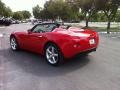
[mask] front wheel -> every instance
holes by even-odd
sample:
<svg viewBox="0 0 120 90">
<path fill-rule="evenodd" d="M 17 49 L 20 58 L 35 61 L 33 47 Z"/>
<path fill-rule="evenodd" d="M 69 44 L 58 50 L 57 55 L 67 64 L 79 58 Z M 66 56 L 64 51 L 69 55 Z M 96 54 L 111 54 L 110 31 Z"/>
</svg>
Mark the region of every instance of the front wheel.
<svg viewBox="0 0 120 90">
<path fill-rule="evenodd" d="M 13 35 L 10 39 L 10 44 L 11 48 L 13 51 L 17 51 L 19 48 L 17 41 L 17 40 Z"/>
<path fill-rule="evenodd" d="M 63 63 L 63 56 L 60 50 L 56 45 L 52 44 L 48 44 L 45 49 L 45 56 L 48 63 L 54 66 L 61 65 L 59 64 Z"/>
</svg>

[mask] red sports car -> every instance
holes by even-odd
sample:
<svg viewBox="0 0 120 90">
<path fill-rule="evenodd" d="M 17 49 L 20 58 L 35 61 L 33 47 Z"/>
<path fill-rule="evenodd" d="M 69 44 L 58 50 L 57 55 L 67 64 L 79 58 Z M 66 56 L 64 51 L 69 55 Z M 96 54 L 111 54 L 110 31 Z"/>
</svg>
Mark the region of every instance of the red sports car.
<svg viewBox="0 0 120 90">
<path fill-rule="evenodd" d="M 99 39 L 98 33 L 92 30 L 86 29 L 81 29 L 76 27 L 64 26 L 60 26 L 59 24 L 53 23 L 45 23 L 41 24 L 38 24 L 33 27 L 34 28 L 27 30 L 29 31 L 23 32 L 13 32 L 10 37 L 10 41 L 11 49 L 15 51 L 22 49 L 30 51 L 44 55 L 49 64 L 53 65 L 57 65 L 62 63 L 64 60 L 64 58 L 70 58 L 80 53 L 88 53 L 94 51 L 96 51 L 97 47 L 98 47 Z"/>
</svg>

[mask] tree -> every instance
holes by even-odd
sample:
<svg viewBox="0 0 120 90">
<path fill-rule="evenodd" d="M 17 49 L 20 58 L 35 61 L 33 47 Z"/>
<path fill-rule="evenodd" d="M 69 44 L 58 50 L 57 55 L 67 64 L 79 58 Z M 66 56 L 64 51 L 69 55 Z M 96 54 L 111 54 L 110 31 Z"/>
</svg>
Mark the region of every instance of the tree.
<svg viewBox="0 0 120 90">
<path fill-rule="evenodd" d="M 98 0 L 98 7 L 102 10 L 103 10 L 105 15 L 107 18 L 108 23 L 107 28 L 107 32 L 109 35 L 109 33 L 111 22 L 115 17 L 117 13 L 117 11 L 120 5 L 120 0 Z M 100 3 L 101 3 L 101 4 L 100 5 Z"/>
<path fill-rule="evenodd" d="M 33 7 L 33 14 L 35 18 L 40 19 L 41 17 L 40 18 L 40 13 L 42 9 L 38 4 L 37 6 Z"/>
<path fill-rule="evenodd" d="M 30 18 L 31 14 L 29 11 L 24 10 L 22 11 L 18 11 L 13 13 L 13 18 L 17 20 L 27 19 Z"/>
<path fill-rule="evenodd" d="M 20 12 L 23 14 L 23 18 L 26 19 L 30 18 L 31 17 L 31 13 L 28 11 L 24 10 Z"/>
<path fill-rule="evenodd" d="M 42 8 L 38 5 L 37 4 L 34 8 L 33 6 L 33 14 L 36 19 L 44 19 L 42 20 L 47 19 L 51 18 L 51 17 L 47 9 L 46 8 Z M 46 1 L 46 3 L 47 3 L 47 2 Z"/>
<path fill-rule="evenodd" d="M 35 18 L 40 19 L 50 19 L 54 20 L 59 17 L 60 18 L 63 20 L 76 19 L 77 19 L 79 15 L 78 10 L 79 10 L 77 7 L 77 11 L 75 7 L 76 6 L 71 5 L 64 0 L 48 0 L 50 1 L 46 1 L 45 5 L 44 3 L 44 8 L 43 9 L 37 5 L 38 6 L 33 7 L 33 14 Z"/>
<path fill-rule="evenodd" d="M 120 22 L 120 11 L 119 9 L 116 15 L 115 20 L 116 22 Z"/>
<path fill-rule="evenodd" d="M 88 27 L 88 23 L 90 19 L 95 12 L 96 11 L 95 7 L 95 3 L 94 0 L 90 0 L 86 1 L 86 0 L 82 2 L 81 7 L 83 13 L 84 13 L 86 20 L 86 27 Z"/>
<path fill-rule="evenodd" d="M 56 19 L 58 17 L 62 18 L 61 15 L 62 12 L 63 14 L 65 10 L 63 10 L 63 0 L 51 0 L 47 2 L 46 1 L 45 8 L 49 13 L 52 19 Z"/>
<path fill-rule="evenodd" d="M 5 5 L 1 0 L 0 1 L 0 16 L 3 16 Z"/>
<path fill-rule="evenodd" d="M 80 20 L 84 20 L 84 18 L 85 18 L 83 13 L 80 12 L 78 16 L 78 17 Z"/>
<path fill-rule="evenodd" d="M 88 27 L 88 23 L 90 20 L 90 19 L 92 16 L 93 15 L 97 12 L 96 4 L 96 0 L 74 0 L 72 1 L 76 3 L 75 4 L 81 9 L 81 11 L 84 15 L 86 22 L 86 27 Z"/>
<path fill-rule="evenodd" d="M 71 12 L 68 14 L 70 14 L 70 18 L 74 20 L 79 20 L 77 19 L 82 20 L 83 16 L 83 15 L 80 11 L 79 13 L 79 8 L 74 1 L 75 0 L 66 0 L 66 2 L 69 6 Z"/>
<path fill-rule="evenodd" d="M 12 11 L 9 7 L 5 7 L 4 10 L 3 16 L 6 17 L 11 17 L 12 15 Z"/>
<path fill-rule="evenodd" d="M 21 11 L 18 11 L 13 13 L 13 18 L 17 20 L 22 20 L 23 18 L 23 13 L 22 15 Z"/>
<path fill-rule="evenodd" d="M 105 15 L 103 11 L 99 11 L 98 13 L 93 14 L 90 20 L 93 22 L 106 22 L 107 21 L 107 17 Z"/>
<path fill-rule="evenodd" d="M 77 13 L 73 13 L 75 12 L 75 10 L 72 6 L 68 5 L 70 4 L 68 3 L 64 0 L 49 0 L 51 1 L 47 1 L 44 6 L 44 7 L 47 12 L 51 17 L 53 19 L 55 19 L 59 17 L 60 18 L 63 20 L 65 20 L 75 17 L 75 14 L 77 17 Z"/>
<path fill-rule="evenodd" d="M 0 17 L 11 17 L 12 15 L 12 9 L 11 11 L 10 7 L 8 7 L 0 0 Z"/>
</svg>

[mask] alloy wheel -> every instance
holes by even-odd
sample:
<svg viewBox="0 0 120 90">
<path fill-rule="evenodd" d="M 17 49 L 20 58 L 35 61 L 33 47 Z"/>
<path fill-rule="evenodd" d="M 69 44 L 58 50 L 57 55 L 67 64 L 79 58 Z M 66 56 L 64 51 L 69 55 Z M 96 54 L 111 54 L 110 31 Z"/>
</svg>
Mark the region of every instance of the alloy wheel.
<svg viewBox="0 0 120 90">
<path fill-rule="evenodd" d="M 10 41 L 10 43 L 12 50 L 17 50 L 17 43 L 15 38 L 13 36 Z"/>
<path fill-rule="evenodd" d="M 57 49 L 53 46 L 49 46 L 46 50 L 46 57 L 49 63 L 54 65 L 55 64 L 58 62 L 59 56 Z"/>
</svg>

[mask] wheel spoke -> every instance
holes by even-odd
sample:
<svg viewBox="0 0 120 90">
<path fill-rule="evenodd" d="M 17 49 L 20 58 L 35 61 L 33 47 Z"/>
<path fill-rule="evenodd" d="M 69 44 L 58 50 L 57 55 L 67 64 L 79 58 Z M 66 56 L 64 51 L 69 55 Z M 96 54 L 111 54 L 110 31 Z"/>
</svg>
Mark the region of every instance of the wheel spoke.
<svg viewBox="0 0 120 90">
<path fill-rule="evenodd" d="M 13 43 L 14 46 L 16 46 L 16 43 Z"/>
<path fill-rule="evenodd" d="M 11 40 L 11 45 L 13 45 L 13 42 Z"/>
<path fill-rule="evenodd" d="M 52 47 L 52 53 L 54 53 L 54 47 Z"/>
<path fill-rule="evenodd" d="M 58 54 L 54 54 L 54 56 L 58 57 Z"/>
<path fill-rule="evenodd" d="M 50 55 L 52 52 L 48 49 L 47 50 L 47 51 Z"/>
<path fill-rule="evenodd" d="M 16 40 L 12 39 L 12 42 L 15 43 L 15 41 Z"/>
<path fill-rule="evenodd" d="M 52 55 L 49 55 L 49 59 L 53 58 L 52 57 Z"/>
<path fill-rule="evenodd" d="M 55 57 L 54 56 L 52 57 L 53 63 L 56 63 Z"/>
</svg>

